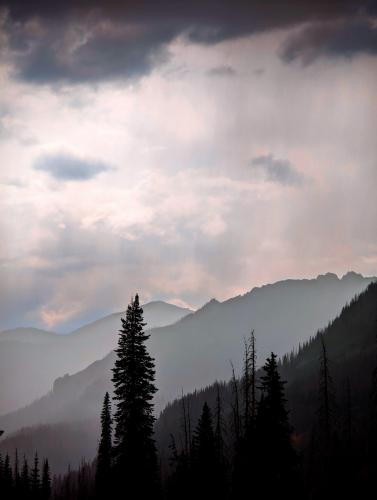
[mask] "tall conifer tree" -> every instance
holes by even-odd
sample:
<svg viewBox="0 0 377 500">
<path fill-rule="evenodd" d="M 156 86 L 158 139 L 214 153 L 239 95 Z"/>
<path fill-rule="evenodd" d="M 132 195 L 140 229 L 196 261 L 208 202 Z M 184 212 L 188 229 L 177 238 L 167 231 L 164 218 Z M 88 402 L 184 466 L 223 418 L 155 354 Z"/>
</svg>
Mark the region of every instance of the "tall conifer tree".
<svg viewBox="0 0 377 500">
<path fill-rule="evenodd" d="M 0 454 L 0 491 L 2 491 L 3 485 L 4 465 L 4 463 L 3 458 L 1 452 Z"/>
<path fill-rule="evenodd" d="M 3 474 L 3 487 L 4 497 L 6 498 L 11 496 L 11 494 L 13 486 L 13 475 L 11 466 L 10 462 L 10 458 L 8 454 L 7 453 L 4 461 Z"/>
<path fill-rule="evenodd" d="M 37 499 L 39 498 L 40 488 L 40 478 L 39 461 L 38 454 L 36 451 L 34 459 L 34 464 L 33 468 L 31 472 L 31 496 L 33 500 Z"/>
<path fill-rule="evenodd" d="M 14 495 L 17 499 L 20 494 L 20 474 L 19 463 L 18 452 L 17 447 L 15 451 L 14 470 L 14 489 L 15 495 Z"/>
<path fill-rule="evenodd" d="M 153 414 L 153 398 L 156 391 L 154 361 L 149 354 L 145 344 L 149 336 L 144 332 L 143 311 L 139 303 L 139 298 L 137 294 L 127 308 L 126 317 L 122 322 L 116 353 L 117 357 L 113 371 L 113 378 L 116 407 L 114 418 L 115 424 L 114 467 L 116 487 L 123 490 L 126 497 L 127 493 L 131 498 L 136 494 L 141 498 L 151 498 L 156 495 L 157 487 L 157 460 L 155 443 L 153 439 L 153 428 L 155 418 Z"/>
<path fill-rule="evenodd" d="M 195 430 L 193 440 L 193 470 L 195 482 L 195 497 L 202 499 L 209 499 L 214 492 L 214 488 L 216 483 L 217 461 L 215 438 L 212 414 L 206 401 L 203 406 L 202 412 Z"/>
<path fill-rule="evenodd" d="M 96 492 L 98 498 L 104 498 L 108 496 L 112 478 L 111 479 L 112 456 L 112 425 L 111 406 L 109 393 L 106 392 L 103 403 L 103 406 L 101 414 L 101 436 L 98 449 L 96 475 L 95 479 L 96 481 Z"/>
<path fill-rule="evenodd" d="M 290 440 L 291 429 L 289 424 L 284 387 L 286 381 L 282 381 L 278 370 L 276 354 L 272 353 L 263 367 L 264 374 L 260 377 L 262 394 L 258 407 L 256 426 L 256 434 L 257 452 L 259 460 L 258 474 L 260 482 L 268 481 L 272 489 L 271 494 L 284 491 L 284 487 L 288 487 L 291 480 L 290 474 L 295 460 L 295 454 L 292 446 Z"/>
<path fill-rule="evenodd" d="M 329 362 L 325 341 L 322 334 L 320 335 L 321 345 L 320 367 L 319 380 L 319 404 L 318 415 L 320 436 L 323 442 L 324 451 L 327 453 L 331 445 L 331 440 L 333 431 L 334 419 L 335 396 L 333 390 L 333 383 L 330 371 Z"/>
<path fill-rule="evenodd" d="M 30 483 L 29 470 L 28 463 L 25 456 L 24 455 L 23 468 L 22 466 L 21 477 L 21 481 L 20 479 L 21 485 L 21 492 L 22 490 L 21 498 L 29 498 L 30 488 Z"/>
<path fill-rule="evenodd" d="M 43 464 L 42 476 L 41 489 L 41 499 L 44 500 L 49 500 L 51 497 L 51 480 L 49 463 L 47 459 L 46 459 Z"/>
</svg>

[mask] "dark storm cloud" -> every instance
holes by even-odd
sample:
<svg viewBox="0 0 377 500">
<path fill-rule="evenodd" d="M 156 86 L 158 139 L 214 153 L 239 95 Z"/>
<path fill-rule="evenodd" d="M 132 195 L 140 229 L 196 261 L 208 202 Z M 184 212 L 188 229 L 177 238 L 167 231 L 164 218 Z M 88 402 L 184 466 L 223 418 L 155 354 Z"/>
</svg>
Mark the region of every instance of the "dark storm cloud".
<svg viewBox="0 0 377 500">
<path fill-rule="evenodd" d="M 100 173 L 111 170 L 111 167 L 101 162 L 97 161 L 82 159 L 66 154 L 55 154 L 53 155 L 47 155 L 40 158 L 34 163 L 34 169 L 46 172 L 57 180 L 64 181 L 72 180 L 77 181 L 83 181 L 91 179 Z"/>
<path fill-rule="evenodd" d="M 171 29 L 162 25 L 149 27 L 142 25 L 130 25 L 107 21 L 103 23 L 99 18 L 83 20 L 81 24 L 73 29 L 54 21 L 45 26 L 38 23 L 33 30 L 28 26 L 17 27 L 17 33 L 13 33 L 9 38 L 15 64 L 15 74 L 22 80 L 38 83 L 61 81 L 74 83 L 109 80 L 119 78 L 136 78 L 149 73 L 153 66 L 166 57 L 165 47 L 172 37 Z"/>
<path fill-rule="evenodd" d="M 318 23 L 307 27 L 298 34 L 287 40 L 282 50 L 281 56 L 287 63 L 297 59 L 301 60 L 305 64 L 309 64 L 319 57 L 327 57 L 331 58 L 340 57 L 351 57 L 359 53 L 373 54 L 377 54 L 377 25 L 370 20 L 366 19 L 358 19 L 354 20 L 345 20 L 323 23 Z"/>
<path fill-rule="evenodd" d="M 146 1 L 88 0 L 71 0 L 61 1 L 35 0 L 26 2 L 22 0 L 0 0 L 0 7 L 5 6 L 9 14 L 5 26 L 8 37 L 8 57 L 14 66 L 16 76 L 23 80 L 42 83 L 65 82 L 74 83 L 107 80 L 117 78 L 134 78 L 150 72 L 154 65 L 167 55 L 166 47 L 177 35 L 183 35 L 193 42 L 210 44 L 271 29 L 291 27 L 298 24 L 341 19 L 356 14 L 362 7 L 365 17 L 373 11 L 373 3 L 367 1 L 355 2 L 340 0 L 314 2 L 299 0 L 261 2 L 257 0 L 242 1 L 194 0 L 189 2 L 176 0 Z"/>
<path fill-rule="evenodd" d="M 262 175 L 262 177 L 268 181 L 285 185 L 298 185 L 303 184 L 304 178 L 288 160 L 275 158 L 272 154 L 255 157 L 251 160 L 250 165 L 253 172 Z"/>
</svg>

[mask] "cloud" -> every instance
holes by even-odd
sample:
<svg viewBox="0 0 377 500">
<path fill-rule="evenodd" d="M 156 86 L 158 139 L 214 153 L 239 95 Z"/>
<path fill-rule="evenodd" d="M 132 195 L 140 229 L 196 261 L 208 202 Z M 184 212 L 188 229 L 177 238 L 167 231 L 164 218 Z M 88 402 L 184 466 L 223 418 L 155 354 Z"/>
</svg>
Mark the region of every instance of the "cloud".
<svg viewBox="0 0 377 500">
<path fill-rule="evenodd" d="M 272 154 L 255 157 L 251 160 L 250 164 L 252 171 L 258 175 L 261 175 L 265 180 L 279 184 L 293 186 L 302 184 L 304 180 L 303 175 L 297 171 L 295 167 L 287 160 L 274 158 Z"/>
<path fill-rule="evenodd" d="M 154 65 L 167 58 L 166 43 L 172 39 L 172 30 L 163 24 L 152 26 L 104 20 L 90 17 L 81 19 L 76 26 L 56 20 L 45 24 L 40 20 L 27 22 L 14 27 L 8 23 L 8 58 L 12 61 L 14 74 L 17 78 L 33 83 L 59 82 L 68 83 L 96 82 L 123 78 L 128 79 L 137 78 L 150 72 Z"/>
<path fill-rule="evenodd" d="M 73 156 L 73 155 L 61 153 L 42 156 L 34 162 L 34 169 L 49 173 L 54 179 L 61 181 L 85 181 L 93 178 L 102 172 L 110 171 L 112 167 L 102 162 L 93 160 L 83 159 Z"/>
<path fill-rule="evenodd" d="M 150 73 L 154 67 L 169 56 L 168 45 L 179 36 L 196 43 L 209 45 L 269 30 L 289 28 L 303 23 L 332 21 L 351 16 L 360 9 L 360 3 L 337 0 L 312 2 L 299 0 L 261 2 L 257 0 L 231 2 L 210 0 L 194 0 L 183 4 L 172 0 L 131 2 L 91 0 L 67 1 L 57 0 L 52 7 L 49 1 L 28 2 L 17 0 L 0 0 L 0 12 L 2 5 L 8 14 L 3 17 L 2 55 L 4 60 L 13 67 L 14 75 L 22 80 L 34 83 L 77 83 L 139 78 Z M 368 16 L 371 11 L 370 5 L 362 2 L 364 11 Z"/>
<path fill-rule="evenodd" d="M 222 65 L 211 68 L 207 73 L 211 76 L 221 76 L 219 77 L 226 76 L 224 77 L 229 76 L 231 77 L 236 75 L 237 73 L 233 67 L 228 65 Z"/>
<path fill-rule="evenodd" d="M 330 270 L 341 274 L 350 268 L 372 275 L 376 274 L 376 236 L 377 204 L 370 204 L 376 184 L 375 151 L 376 106 L 373 64 L 366 57 L 303 69 L 298 65 L 282 64 L 274 52 L 287 35 L 287 31 L 240 39 L 209 47 L 180 40 L 168 48 L 172 51 L 171 67 L 187 68 L 187 74 L 165 77 L 166 65 L 130 88 L 123 85 L 69 86 L 58 91 L 46 85 L 31 87 L 7 78 L 2 86 L 2 98 L 10 107 L 8 124 L 18 133 L 32 134 L 38 141 L 38 147 L 27 147 L 10 137 L 0 144 L 1 180 L 22 179 L 27 184 L 21 191 L 12 186 L 1 186 L 0 212 L 1 254 L 0 270 L 2 294 L 0 304 L 1 328 L 23 325 L 47 326 L 42 322 L 53 322 L 63 332 L 123 307 L 134 290 L 140 290 L 144 300 L 175 298 L 198 307 L 213 296 L 222 300 L 241 293 L 257 285 L 287 277 L 316 275 Z M 63 189 L 52 189 L 44 174 L 29 167 L 40 150 L 54 152 L 77 152 L 80 158 L 104 159 L 106 164 L 122 166 L 87 183 L 66 182 Z M 271 152 L 273 161 L 286 162 L 312 182 L 289 189 L 267 178 L 266 168 L 250 165 L 252 159 Z M 231 63 L 239 75 L 230 79 L 203 78 L 209 68 Z M 90 104 L 83 108 L 71 106 L 71 100 L 86 98 Z M 251 69 L 265 67 L 264 78 L 256 78 Z"/>
<path fill-rule="evenodd" d="M 345 19 L 322 23 L 316 23 L 305 27 L 293 36 L 289 37 L 283 46 L 281 52 L 281 57 L 286 63 L 298 59 L 304 64 L 309 64 L 321 57 L 332 58 L 349 58 L 361 53 L 373 55 L 377 55 L 377 26 L 375 20 L 364 18 L 362 19 Z"/>
</svg>

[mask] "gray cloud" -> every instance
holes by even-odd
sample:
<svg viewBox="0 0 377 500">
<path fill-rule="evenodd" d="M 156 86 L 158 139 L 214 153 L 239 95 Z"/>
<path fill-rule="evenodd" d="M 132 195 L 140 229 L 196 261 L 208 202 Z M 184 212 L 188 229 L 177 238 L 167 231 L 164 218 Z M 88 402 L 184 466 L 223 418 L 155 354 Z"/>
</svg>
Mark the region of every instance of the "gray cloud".
<svg viewBox="0 0 377 500">
<path fill-rule="evenodd" d="M 362 19 L 350 19 L 321 23 L 316 23 L 305 28 L 295 35 L 289 38 L 281 49 L 281 58 L 286 62 L 290 62 L 297 59 L 301 60 L 305 64 L 309 64 L 318 58 L 323 57 L 333 58 L 340 57 L 344 57 L 348 58 L 360 53 L 377 55 L 377 25 L 370 19 L 364 18 Z"/>
<path fill-rule="evenodd" d="M 39 20 L 34 26 L 27 23 L 14 26 L 8 24 L 8 56 L 13 63 L 14 74 L 17 78 L 34 83 L 59 82 L 75 83 L 105 81 L 121 78 L 132 79 L 149 73 L 154 65 L 167 58 L 166 45 L 172 38 L 172 30 L 163 24 L 155 26 L 139 25 L 109 21 L 103 21 L 97 17 L 89 16 L 79 21 L 78 25 L 73 29 L 70 23 L 52 21 L 46 24 Z"/>
<path fill-rule="evenodd" d="M 55 179 L 63 181 L 73 180 L 78 181 L 83 181 L 91 179 L 100 173 L 111 170 L 110 166 L 98 161 L 83 159 L 67 154 L 61 154 L 44 155 L 37 160 L 33 166 L 35 170 L 40 170 L 48 173 Z"/>
<path fill-rule="evenodd" d="M 272 154 L 255 157 L 251 160 L 250 165 L 253 172 L 262 175 L 262 177 L 269 181 L 286 185 L 299 185 L 304 182 L 304 178 L 288 160 L 274 158 Z"/>
<path fill-rule="evenodd" d="M 225 40 L 277 28 L 287 28 L 301 23 L 322 22 L 351 16 L 361 8 L 368 15 L 374 12 L 369 2 L 359 2 L 335 0 L 314 2 L 298 0 L 261 2 L 257 0 L 231 2 L 210 0 L 185 2 L 177 2 L 172 0 L 131 2 L 91 0 L 57 1 L 53 5 L 46 0 L 27 2 L 19 0 L 0 0 L 0 7 L 4 5 L 9 13 L 5 26 L 8 43 L 7 50 L 3 51 L 13 64 L 16 76 L 23 80 L 36 83 L 67 82 L 71 83 L 94 82 L 119 78 L 136 78 L 149 73 L 156 63 L 167 57 L 167 46 L 177 35 L 183 35 L 193 42 L 211 44 Z"/>
<path fill-rule="evenodd" d="M 222 65 L 211 68 L 207 73 L 211 76 L 221 76 L 219 77 L 225 76 L 229 76 L 231 77 L 236 75 L 237 73 L 233 67 L 228 65 Z"/>
</svg>

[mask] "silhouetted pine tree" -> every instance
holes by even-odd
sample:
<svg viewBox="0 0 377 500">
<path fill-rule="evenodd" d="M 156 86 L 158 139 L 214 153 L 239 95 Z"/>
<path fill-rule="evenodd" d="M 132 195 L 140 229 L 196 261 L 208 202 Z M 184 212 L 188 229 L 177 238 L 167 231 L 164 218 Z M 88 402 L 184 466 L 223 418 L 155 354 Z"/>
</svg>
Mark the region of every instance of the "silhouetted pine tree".
<svg viewBox="0 0 377 500">
<path fill-rule="evenodd" d="M 271 353 L 270 357 L 266 360 L 263 370 L 264 374 L 260 377 L 262 395 L 259 403 L 256 424 L 256 437 L 258 462 L 257 475 L 257 482 L 262 485 L 265 480 L 270 490 L 271 497 L 276 493 L 281 494 L 289 488 L 292 493 L 292 484 L 288 485 L 292 480 L 291 474 L 295 459 L 295 454 L 290 441 L 291 428 L 289 424 L 284 387 L 285 383 L 281 378 L 279 373 L 275 354 Z"/>
<path fill-rule="evenodd" d="M 215 424 L 215 448 L 217 460 L 219 464 L 225 464 L 225 453 L 224 446 L 225 448 L 223 432 L 224 427 L 223 410 L 221 397 L 219 383 L 216 383 L 216 406 L 215 419 L 216 417 Z"/>
<path fill-rule="evenodd" d="M 150 498 L 156 495 L 157 485 L 157 459 L 153 431 L 154 420 L 152 400 L 157 389 L 154 384 L 155 375 L 154 361 L 148 353 L 145 344 L 149 336 L 144 333 L 143 311 L 139 304 L 139 298 L 137 294 L 127 309 L 126 319 L 123 319 L 116 351 L 117 357 L 113 371 L 114 390 L 116 403 L 115 424 L 114 467 L 116 486 L 121 489 L 132 498 L 136 493 L 139 497 Z"/>
<path fill-rule="evenodd" d="M 191 421 L 189 407 L 189 402 L 187 398 L 187 405 L 186 402 L 186 398 L 183 394 L 183 389 L 182 394 L 181 400 L 182 406 L 182 423 L 184 435 L 184 452 L 188 458 L 189 454 L 190 456 L 191 450 Z"/>
<path fill-rule="evenodd" d="M 1 452 L 0 454 L 0 492 L 3 491 L 3 481 L 4 467 L 4 463 L 3 458 Z"/>
<path fill-rule="evenodd" d="M 10 498 L 12 493 L 13 485 L 13 475 L 11 466 L 10 462 L 10 458 L 8 454 L 7 453 L 4 461 L 3 474 L 3 486 L 4 498 Z"/>
<path fill-rule="evenodd" d="M 14 494 L 15 498 L 18 498 L 21 492 L 20 489 L 20 475 L 19 464 L 18 451 L 16 448 L 15 452 L 14 467 Z"/>
<path fill-rule="evenodd" d="M 227 498 L 228 492 L 228 465 L 225 453 L 224 428 L 223 407 L 220 391 L 219 382 L 216 385 L 216 396 L 215 419 L 214 437 L 215 439 L 215 454 L 216 458 L 215 463 L 216 470 L 215 471 L 216 475 L 213 493 L 214 498 L 219 499 Z"/>
<path fill-rule="evenodd" d="M 28 463 L 25 456 L 24 455 L 23 467 L 22 467 L 20 483 L 21 491 L 21 498 L 29 498 L 30 494 L 30 483 L 29 470 Z"/>
<path fill-rule="evenodd" d="M 39 498 L 40 488 L 40 478 L 39 461 L 38 454 L 36 451 L 34 459 L 34 464 L 33 468 L 31 472 L 31 499 L 35 500 Z"/>
<path fill-rule="evenodd" d="M 323 335 L 320 336 L 321 344 L 320 369 L 319 378 L 319 397 L 318 420 L 320 436 L 323 443 L 324 451 L 328 452 L 331 445 L 331 441 L 333 436 L 333 429 L 335 414 L 334 415 L 335 399 L 333 388 L 333 381 L 330 373 L 329 362 L 327 354 L 327 351 Z"/>
<path fill-rule="evenodd" d="M 41 489 L 41 494 L 40 496 L 42 500 L 49 500 L 51 497 L 51 480 L 49 463 L 47 459 L 46 459 L 43 464 L 42 476 Z"/>
<path fill-rule="evenodd" d="M 109 492 L 112 480 L 111 476 L 112 458 L 112 427 L 111 406 L 109 393 L 106 392 L 103 403 L 103 406 L 101 414 L 101 436 L 98 450 L 95 483 L 96 481 L 96 494 L 98 498 L 104 498 L 109 495 Z"/>
<path fill-rule="evenodd" d="M 92 479 L 91 466 L 84 461 L 82 461 L 77 474 L 77 498 L 81 500 L 93 499 L 92 490 L 92 483 L 93 483 Z M 112 499 L 113 495 L 111 486 L 108 482 L 108 493 L 106 498 Z"/>
<path fill-rule="evenodd" d="M 370 457 L 376 461 L 377 461 L 377 359 L 376 364 L 373 370 L 372 375 L 372 385 L 370 397 L 370 442 L 368 445 Z"/>
<path fill-rule="evenodd" d="M 214 493 L 217 478 L 216 457 L 215 437 L 214 434 L 212 414 L 208 404 L 205 402 L 196 428 L 194 432 L 192 451 L 192 460 L 195 494 L 195 498 L 206 499 L 211 498 Z"/>
</svg>

